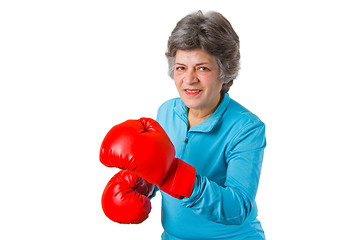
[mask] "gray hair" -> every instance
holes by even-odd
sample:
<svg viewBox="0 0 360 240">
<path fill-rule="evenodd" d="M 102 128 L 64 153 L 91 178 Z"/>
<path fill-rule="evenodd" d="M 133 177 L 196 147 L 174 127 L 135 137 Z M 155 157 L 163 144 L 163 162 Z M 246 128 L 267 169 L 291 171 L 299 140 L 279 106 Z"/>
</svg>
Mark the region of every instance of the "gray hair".
<svg viewBox="0 0 360 240">
<path fill-rule="evenodd" d="M 224 83 L 221 93 L 225 93 L 228 92 L 234 80 L 238 75 L 240 68 L 240 43 L 239 38 L 229 22 L 224 16 L 217 12 L 209 12 L 204 15 L 201 10 L 186 16 L 179 21 L 169 37 L 166 55 L 169 65 L 169 75 L 173 79 L 176 51 L 181 50 L 203 49 L 216 58 L 219 68 L 219 80 Z"/>
</svg>

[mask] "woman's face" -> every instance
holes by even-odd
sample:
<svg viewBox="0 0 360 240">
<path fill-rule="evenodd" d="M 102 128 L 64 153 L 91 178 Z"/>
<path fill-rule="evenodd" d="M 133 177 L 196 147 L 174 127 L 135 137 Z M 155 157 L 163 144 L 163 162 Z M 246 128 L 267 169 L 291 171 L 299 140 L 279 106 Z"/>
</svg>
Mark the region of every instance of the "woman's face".
<svg viewBox="0 0 360 240">
<path fill-rule="evenodd" d="M 222 88 L 222 84 L 219 79 L 219 67 L 215 58 L 215 57 L 209 54 L 205 51 L 201 49 L 196 49 L 192 50 L 177 50 L 175 60 L 174 81 L 181 98 L 187 107 L 191 110 L 198 110 L 204 113 L 208 113 L 215 110 L 221 98 L 220 92 Z"/>
</svg>

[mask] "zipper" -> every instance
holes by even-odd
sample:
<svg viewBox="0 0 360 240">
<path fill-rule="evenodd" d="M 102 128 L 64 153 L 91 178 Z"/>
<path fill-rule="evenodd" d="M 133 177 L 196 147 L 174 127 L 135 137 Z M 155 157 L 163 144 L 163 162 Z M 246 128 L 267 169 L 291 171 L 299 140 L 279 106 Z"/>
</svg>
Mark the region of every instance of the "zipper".
<svg viewBox="0 0 360 240">
<path fill-rule="evenodd" d="M 181 158 L 183 157 L 187 147 L 187 144 L 189 140 L 189 133 L 187 130 L 186 134 L 186 138 L 185 136 L 184 143 L 185 143 L 182 150 L 181 155 L 180 159 Z"/>
<path fill-rule="evenodd" d="M 185 140 L 184 138 L 184 143 L 186 143 L 187 144 L 189 140 L 189 130 L 187 130 L 186 133 Z"/>
</svg>

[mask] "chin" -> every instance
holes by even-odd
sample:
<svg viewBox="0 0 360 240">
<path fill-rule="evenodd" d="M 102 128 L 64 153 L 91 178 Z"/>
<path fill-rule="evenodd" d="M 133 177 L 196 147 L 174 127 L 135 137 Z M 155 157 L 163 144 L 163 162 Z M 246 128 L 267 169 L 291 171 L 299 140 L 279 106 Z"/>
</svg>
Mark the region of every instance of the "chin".
<svg viewBox="0 0 360 240">
<path fill-rule="evenodd" d="M 200 104 L 193 101 L 188 101 L 184 100 L 186 101 L 183 100 L 183 101 L 188 108 L 191 109 L 195 109 L 199 108 Z"/>
</svg>

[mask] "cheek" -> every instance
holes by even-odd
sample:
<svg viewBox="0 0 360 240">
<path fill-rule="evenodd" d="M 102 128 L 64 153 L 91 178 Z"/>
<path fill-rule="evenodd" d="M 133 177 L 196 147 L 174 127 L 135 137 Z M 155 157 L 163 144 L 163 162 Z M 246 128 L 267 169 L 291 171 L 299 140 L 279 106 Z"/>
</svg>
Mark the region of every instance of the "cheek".
<svg viewBox="0 0 360 240">
<path fill-rule="evenodd" d="M 180 75 L 178 73 L 174 72 L 173 77 L 173 78 L 175 82 L 175 83 L 179 81 L 180 77 Z"/>
<path fill-rule="evenodd" d="M 218 82 L 219 80 L 218 85 L 218 91 L 220 92 L 223 86 L 223 85 L 222 81 L 221 83 L 219 79 Z"/>
<path fill-rule="evenodd" d="M 181 81 L 178 79 L 174 77 L 174 82 L 177 89 L 181 88 Z"/>
<path fill-rule="evenodd" d="M 217 77 L 215 78 L 216 77 L 208 79 L 207 78 L 207 83 L 206 81 L 207 86 L 215 91 L 219 91 L 219 93 L 222 88 L 222 84 L 223 85 Z"/>
</svg>

